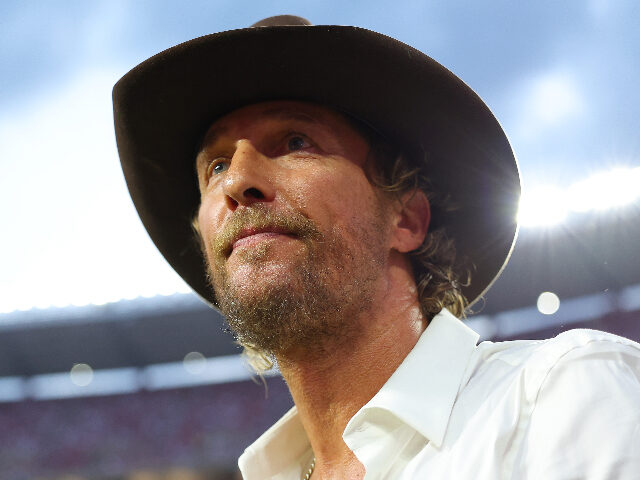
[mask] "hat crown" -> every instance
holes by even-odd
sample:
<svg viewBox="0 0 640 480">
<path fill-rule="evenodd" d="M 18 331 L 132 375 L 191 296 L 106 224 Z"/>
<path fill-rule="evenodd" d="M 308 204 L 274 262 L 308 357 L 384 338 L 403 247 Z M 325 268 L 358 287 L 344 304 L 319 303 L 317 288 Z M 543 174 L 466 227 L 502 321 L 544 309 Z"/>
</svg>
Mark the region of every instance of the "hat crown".
<svg viewBox="0 0 640 480">
<path fill-rule="evenodd" d="M 313 25 L 308 20 L 302 17 L 291 15 L 277 15 L 279 16 L 274 16 L 263 19 L 250 26 L 253 27 L 260 27 L 283 26 L 306 26 Z"/>
</svg>

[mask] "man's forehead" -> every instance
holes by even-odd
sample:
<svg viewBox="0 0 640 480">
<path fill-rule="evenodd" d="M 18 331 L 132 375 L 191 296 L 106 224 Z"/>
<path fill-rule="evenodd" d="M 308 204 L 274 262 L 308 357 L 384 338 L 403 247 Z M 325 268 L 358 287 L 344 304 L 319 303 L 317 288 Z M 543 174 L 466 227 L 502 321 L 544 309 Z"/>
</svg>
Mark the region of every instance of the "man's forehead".
<svg viewBox="0 0 640 480">
<path fill-rule="evenodd" d="M 221 136 L 229 132 L 232 128 L 240 130 L 271 121 L 296 121 L 312 125 L 318 125 L 337 122 L 341 126 L 349 128 L 349 123 L 344 115 L 336 110 L 329 107 L 309 102 L 293 101 L 273 101 L 248 105 L 235 110 L 214 121 L 203 138 L 202 145 L 209 145 L 213 143 Z"/>
</svg>

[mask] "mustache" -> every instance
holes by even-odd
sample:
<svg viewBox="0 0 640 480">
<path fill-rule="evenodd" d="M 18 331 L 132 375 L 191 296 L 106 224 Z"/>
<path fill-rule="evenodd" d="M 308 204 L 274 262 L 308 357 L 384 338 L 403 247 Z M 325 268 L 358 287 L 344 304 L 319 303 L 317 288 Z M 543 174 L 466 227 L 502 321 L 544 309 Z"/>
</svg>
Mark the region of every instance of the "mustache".
<svg viewBox="0 0 640 480">
<path fill-rule="evenodd" d="M 235 242 L 245 229 L 280 231 L 304 239 L 320 239 L 322 235 L 313 221 L 301 213 L 289 208 L 284 211 L 275 211 L 261 203 L 254 206 L 236 212 L 228 221 L 221 233 L 216 236 L 211 245 L 214 253 L 218 258 L 227 258 L 231 253 Z"/>
</svg>

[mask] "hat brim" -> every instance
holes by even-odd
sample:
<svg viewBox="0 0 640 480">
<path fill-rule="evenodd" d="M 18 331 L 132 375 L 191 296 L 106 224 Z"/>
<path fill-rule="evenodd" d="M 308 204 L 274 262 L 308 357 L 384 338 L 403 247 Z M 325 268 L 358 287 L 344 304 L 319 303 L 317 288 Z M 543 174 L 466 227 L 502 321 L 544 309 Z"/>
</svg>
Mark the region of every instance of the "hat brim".
<svg viewBox="0 0 640 480">
<path fill-rule="evenodd" d="M 194 238 L 191 221 L 201 201 L 194 166 L 196 144 L 214 120 L 242 106 L 270 100 L 306 100 L 335 108 L 366 122 L 408 152 L 425 152 L 427 174 L 437 191 L 446 193 L 456 209 L 449 212 L 432 211 L 431 228 L 445 227 L 449 236 L 455 240 L 458 255 L 471 261 L 472 281 L 462 291 L 473 304 L 500 274 L 511 252 L 517 231 L 516 217 L 520 191 L 518 166 L 504 131 L 482 100 L 456 76 L 425 54 L 390 37 L 357 27 L 333 26 L 279 26 L 241 29 L 204 36 L 163 51 L 132 69 L 115 85 L 113 93 L 116 137 L 125 179 L 142 222 L 161 253 L 183 279 L 204 299 L 215 305 L 215 295 L 208 283 L 200 248 Z"/>
</svg>

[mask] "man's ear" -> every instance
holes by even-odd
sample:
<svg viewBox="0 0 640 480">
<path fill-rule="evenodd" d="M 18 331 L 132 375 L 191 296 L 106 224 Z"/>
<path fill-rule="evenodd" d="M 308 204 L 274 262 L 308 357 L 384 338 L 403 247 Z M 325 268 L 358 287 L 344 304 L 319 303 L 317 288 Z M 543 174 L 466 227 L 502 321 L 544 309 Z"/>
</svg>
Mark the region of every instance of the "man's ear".
<svg viewBox="0 0 640 480">
<path fill-rule="evenodd" d="M 391 247 L 401 253 L 406 253 L 415 250 L 421 246 L 427 234 L 431 214 L 430 209 L 430 204 L 425 193 L 420 190 L 405 193 L 402 197 L 400 208 L 397 214 L 395 227 L 392 239 Z"/>
</svg>

